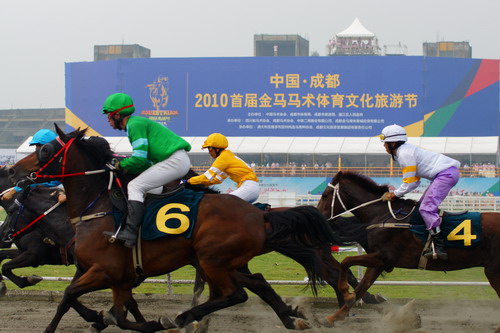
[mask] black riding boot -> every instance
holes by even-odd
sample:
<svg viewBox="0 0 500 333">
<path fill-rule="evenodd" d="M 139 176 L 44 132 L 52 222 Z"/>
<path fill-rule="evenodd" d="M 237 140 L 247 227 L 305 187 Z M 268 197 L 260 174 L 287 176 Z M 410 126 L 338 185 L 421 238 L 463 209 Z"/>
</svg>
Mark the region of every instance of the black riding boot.
<svg viewBox="0 0 500 333">
<path fill-rule="evenodd" d="M 132 200 L 128 202 L 128 213 L 125 228 L 120 230 L 116 236 L 116 240 L 123 241 L 126 247 L 133 248 L 137 242 L 137 238 L 138 230 L 142 222 L 143 217 L 144 213 L 144 203 L 137 201 Z"/>
<path fill-rule="evenodd" d="M 431 235 L 432 242 L 434 245 L 436 254 L 438 259 L 445 260 L 449 259 L 448 258 L 448 254 L 447 254 L 443 238 L 439 227 L 435 227 L 437 228 L 434 228 L 429 231 Z M 424 254 L 425 257 L 429 259 L 434 259 L 432 246 L 429 246 L 429 247 Z"/>
</svg>

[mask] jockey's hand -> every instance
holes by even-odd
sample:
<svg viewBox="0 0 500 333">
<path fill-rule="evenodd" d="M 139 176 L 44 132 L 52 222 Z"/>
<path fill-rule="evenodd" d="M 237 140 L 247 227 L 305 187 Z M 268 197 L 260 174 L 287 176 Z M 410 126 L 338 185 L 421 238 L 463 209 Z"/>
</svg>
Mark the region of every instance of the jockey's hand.
<svg viewBox="0 0 500 333">
<path fill-rule="evenodd" d="M 397 196 L 393 193 L 395 192 L 385 192 L 381 197 L 382 201 L 393 201 L 396 197 Z"/>
<path fill-rule="evenodd" d="M 58 196 L 58 198 L 57 198 L 59 203 L 63 203 L 67 201 L 66 200 L 67 198 L 65 193 L 64 192 L 60 192 Z"/>
<path fill-rule="evenodd" d="M 106 171 L 111 171 L 120 170 L 120 162 L 115 158 L 113 158 L 110 162 L 106 163 L 104 168 L 105 168 Z"/>
<path fill-rule="evenodd" d="M 51 194 L 52 198 L 53 197 L 57 195 L 57 198 L 58 202 L 62 204 L 62 203 L 66 202 L 67 197 L 66 196 L 65 191 L 61 189 L 54 191 Z"/>
<path fill-rule="evenodd" d="M 3 200 L 8 200 L 12 199 L 13 196 L 17 193 L 15 189 L 13 187 L 11 190 L 3 194 L 4 195 L 0 198 Z"/>
</svg>

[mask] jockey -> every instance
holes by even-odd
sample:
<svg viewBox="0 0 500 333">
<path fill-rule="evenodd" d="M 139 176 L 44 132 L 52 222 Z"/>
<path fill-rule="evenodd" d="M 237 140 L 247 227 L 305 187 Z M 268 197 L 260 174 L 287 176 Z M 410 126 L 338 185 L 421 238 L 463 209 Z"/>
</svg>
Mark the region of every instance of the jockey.
<svg viewBox="0 0 500 333">
<path fill-rule="evenodd" d="M 44 145 L 54 140 L 58 136 L 52 130 L 48 129 L 41 129 L 35 133 L 29 143 L 29 146 L 35 146 L 35 150 L 37 151 Z M 62 188 L 62 185 L 60 181 L 55 180 L 50 182 L 30 184 L 30 187 L 40 186 L 47 187 L 59 187 L 60 189 L 58 195 L 58 201 L 62 203 L 62 202 L 66 201 L 66 197 Z M 22 191 L 22 188 L 16 186 L 9 191 L 5 193 L 1 198 L 3 200 L 8 200 L 12 198 L 14 194 Z"/>
<path fill-rule="evenodd" d="M 405 194 L 417 188 L 420 183 L 420 178 L 424 178 L 432 181 L 420 200 L 420 204 L 419 211 L 430 233 L 435 247 L 436 253 L 439 259 L 447 259 L 448 257 L 444 244 L 444 240 L 440 234 L 440 226 L 441 220 L 438 214 L 438 207 L 458 181 L 460 176 L 459 172 L 460 162 L 456 160 L 439 153 L 426 150 L 408 143 L 406 143 L 408 139 L 404 128 L 397 125 L 391 125 L 384 128 L 380 137 L 388 154 L 392 156 L 393 160 L 397 160 L 402 168 L 403 178 L 402 184 L 393 192 L 387 192 L 383 194 L 382 201 L 388 201 L 392 200 L 396 197 L 401 197 Z M 429 247 L 423 255 L 428 258 L 433 258 L 433 250 Z"/>
<path fill-rule="evenodd" d="M 102 113 L 107 115 L 108 122 L 112 128 L 126 131 L 133 150 L 132 156 L 115 163 L 114 168 L 132 174 L 139 174 L 136 178 L 128 183 L 128 214 L 125 228 L 121 228 L 115 239 L 123 241 L 125 246 L 131 248 L 135 246 L 139 227 L 142 221 L 144 212 L 144 201 L 146 193 L 182 177 L 188 173 L 191 163 L 187 153 L 191 148 L 190 144 L 163 125 L 144 117 L 132 116 L 135 110 L 132 98 L 128 95 L 123 93 L 116 93 L 107 97 L 102 108 Z"/>
<path fill-rule="evenodd" d="M 223 183 L 221 182 L 228 177 L 236 183 L 238 188 L 229 194 L 234 195 L 250 203 L 254 202 L 260 196 L 260 188 L 258 183 L 258 179 L 252 168 L 228 149 L 228 141 L 226 137 L 219 133 L 214 133 L 209 135 L 202 146 L 202 149 L 208 148 L 209 155 L 215 160 L 212 165 L 204 174 L 188 179 L 188 183 L 195 185 L 204 185 L 206 186 Z"/>
</svg>

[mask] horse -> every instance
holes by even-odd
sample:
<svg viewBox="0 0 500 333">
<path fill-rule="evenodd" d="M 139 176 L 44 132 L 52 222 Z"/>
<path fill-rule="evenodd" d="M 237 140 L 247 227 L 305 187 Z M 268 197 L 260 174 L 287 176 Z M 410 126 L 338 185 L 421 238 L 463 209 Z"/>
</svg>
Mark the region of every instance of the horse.
<svg viewBox="0 0 500 333">
<path fill-rule="evenodd" d="M 7 248 L 14 243 L 18 249 L 4 250 L 0 252 L 0 262 L 7 258 L 13 259 L 2 265 L 2 273 L 21 289 L 39 283 L 42 279 L 35 275 L 24 277 L 15 275 L 12 270 L 18 268 L 31 266 L 35 267 L 46 264 L 55 265 L 63 264 L 60 248 L 52 244 L 54 237 L 58 244 L 64 247 L 72 237 L 67 234 L 72 232 L 70 227 L 63 230 L 56 224 L 57 228 L 55 233 L 49 226 L 50 232 L 47 232 L 47 218 L 42 219 L 31 227 L 20 233 L 15 239 L 7 240 L 7 236 L 20 230 L 55 204 L 55 200 L 49 194 L 55 189 L 44 188 L 31 191 L 30 200 L 27 195 L 16 194 L 15 198 L 8 200 L 0 200 L 0 204 L 8 214 L 2 226 L 0 232 L 0 240 L 2 247 Z M 0 167 L 0 193 L 13 186 L 8 179 L 8 170 Z M 53 211 L 51 217 L 58 221 L 67 218 L 64 205 Z M 73 264 L 72 256 L 65 251 L 67 255 L 64 264 Z M 28 199 L 28 207 L 20 202 Z M 6 290 L 2 281 L 3 294 Z M 33 205 L 39 209 L 32 210 Z"/>
<path fill-rule="evenodd" d="M 340 217 L 338 221 L 328 223 L 335 237 L 335 244 L 339 246 L 350 246 L 357 243 L 366 248 L 368 247 L 366 238 L 367 234 L 365 228 L 356 217 Z M 336 295 L 339 307 L 342 307 L 345 303 L 343 296 L 338 287 L 338 283 L 340 268 L 340 264 L 331 254 L 331 245 L 329 243 L 317 248 L 318 253 L 321 258 L 321 264 L 322 268 L 321 275 L 322 280 L 332 287 Z M 362 298 L 363 302 L 370 304 L 379 304 L 387 300 L 380 294 L 373 295 L 368 292 Z M 198 191 L 202 191 L 206 193 L 217 194 L 221 193 L 217 190 L 212 188 L 186 183 L 186 188 Z M 358 285 L 358 281 L 350 269 L 348 272 L 348 282 L 354 288 Z M 290 209 L 290 207 L 269 207 L 267 211 L 280 211 Z M 187 179 L 198 174 L 191 170 L 191 173 L 185 177 Z M 203 281 L 195 281 L 201 289 Z"/>
<path fill-rule="evenodd" d="M 334 218 L 345 211 L 351 211 L 368 229 L 368 239 L 369 247 L 365 255 L 347 257 L 342 261 L 339 283 L 339 288 L 342 292 L 346 301 L 345 305 L 334 314 L 326 318 L 331 325 L 337 320 L 342 320 L 347 316 L 355 300 L 359 299 L 375 281 L 382 272 L 390 272 L 395 268 L 418 269 L 425 241 L 420 240 L 409 228 L 409 223 L 416 201 L 398 198 L 389 203 L 380 201 L 382 194 L 388 191 L 388 185 L 378 185 L 370 178 L 356 173 L 339 171 L 322 194 L 318 207 L 322 213 Z M 500 298 L 500 229 L 500 213 L 480 213 L 480 221 L 482 232 L 481 239 L 476 246 L 460 247 L 451 247 L 447 249 L 449 256 L 449 260 L 428 260 L 425 270 L 444 271 L 457 270 L 475 267 L 484 267 L 485 274 L 491 286 Z M 368 267 L 360 283 L 355 289 L 354 293 L 350 293 L 346 278 L 347 271 L 353 264 Z M 463 235 L 454 235 L 467 246 L 467 240 L 478 236 L 470 234 L 464 228 Z"/>
<path fill-rule="evenodd" d="M 265 251 L 277 251 L 300 263 L 306 270 L 313 291 L 319 280 L 320 260 L 315 251 L 316 245 L 330 242 L 334 239 L 324 218 L 314 207 L 296 207 L 287 211 L 267 213 L 232 195 L 204 195 L 199 204 L 196 224 L 193 229 L 191 238 L 170 236 L 148 241 L 141 241 L 142 277 L 155 276 L 173 271 L 186 265 L 192 265 L 198 268 L 211 291 L 207 301 L 179 314 L 173 321 L 164 315 L 159 321 L 131 322 L 126 319 L 125 305 L 132 297 L 131 291 L 137 279 L 137 272 L 134 268 L 132 251 L 119 244 L 110 243 L 102 232 L 114 230 L 114 216 L 109 213 L 112 206 L 110 198 L 105 194 L 110 175 L 92 170 L 104 170 L 104 165 L 112 159 L 112 153 L 105 139 L 96 137 L 84 138 L 85 129 L 66 134 L 56 126 L 58 138 L 15 164 L 9 171 L 10 179 L 23 187 L 33 172 L 42 177 L 53 177 L 62 179 L 67 194 L 68 212 L 71 219 L 80 220 L 76 225 L 76 239 L 75 254 L 78 262 L 85 270 L 82 276 L 72 282 L 65 290 L 63 299 L 58 311 L 63 313 L 81 295 L 89 291 L 111 288 L 113 295 L 113 305 L 111 313 L 120 328 L 146 332 L 183 327 L 215 311 L 246 301 L 248 296 L 236 278 L 238 269 L 254 257 Z M 301 245 L 291 246 L 290 239 Z"/>
<path fill-rule="evenodd" d="M 68 220 L 65 203 L 51 210 L 57 203 L 57 199 L 53 196 L 54 188 L 43 187 L 38 186 L 16 194 L 14 198 L 7 200 L 0 200 L 0 204 L 7 211 L 7 217 L 0 229 L 0 244 L 6 247 L 16 244 L 17 249 L 6 250 L 0 251 L 0 262 L 7 258 L 13 259 L 2 265 L 2 273 L 20 288 L 32 286 L 42 281 L 41 277 L 34 275 L 25 277 L 15 275 L 12 270 L 18 268 L 31 266 L 36 267 L 42 265 L 69 265 L 74 264 L 74 231 Z M 100 331 L 108 326 L 104 321 L 103 314 L 90 309 L 77 301 L 72 306 L 82 317 L 93 323 L 91 330 Z M 8 178 L 8 169 L 0 167 L 0 193 L 12 186 Z M 145 320 L 133 299 L 127 306 L 136 320 L 141 321 Z M 0 294 L 6 294 L 6 287 L 0 276 Z M 78 265 L 74 278 L 80 276 L 82 273 Z M 43 215 L 45 216 L 31 226 L 27 225 Z"/>
<path fill-rule="evenodd" d="M 74 233 L 67 216 L 65 204 L 50 213 L 31 228 L 20 234 L 14 240 L 21 252 L 17 249 L 0 251 L 0 261 L 7 258 L 16 259 L 4 264 L 5 275 L 21 288 L 33 285 L 39 282 L 43 279 L 35 275 L 27 277 L 16 277 L 11 270 L 15 268 L 48 264 L 56 265 L 69 264 L 73 262 L 73 247 Z M 7 219 L 2 227 L 6 232 L 0 232 L 0 240 L 5 236 L 22 229 L 54 205 L 56 201 L 50 194 L 54 188 L 37 187 L 29 190 L 29 196 L 24 193 L 16 195 L 18 200 L 0 201 L 8 212 Z M 303 326 L 298 321 L 294 322 L 292 318 L 306 319 L 298 307 L 293 308 L 285 303 L 260 274 L 252 274 L 246 266 L 239 269 L 238 279 L 240 283 L 255 293 L 271 306 L 286 327 Z M 75 309 L 88 321 L 93 321 L 92 328 L 98 332 L 107 326 L 102 313 L 98 313 L 75 302 Z M 6 177 L 8 171 L 0 168 L 0 191 L 10 188 L 11 184 Z M 129 308 L 139 322 L 145 320 L 133 303 Z M 199 285 L 198 273 L 195 285 L 195 295 L 200 295 L 204 287 Z M 2 280 L 0 284 L 0 292 L 5 295 L 6 287 Z M 0 246 L 9 247 L 13 242 L 0 241 Z M 55 323 L 51 323 L 49 330 L 55 329 Z M 174 189 L 167 186 L 166 191 Z M 47 235 L 52 239 L 47 242 Z M 303 327 L 309 325 L 304 322 Z M 9 227 L 15 225 L 15 229 Z M 61 253 L 65 254 L 64 258 Z"/>
</svg>

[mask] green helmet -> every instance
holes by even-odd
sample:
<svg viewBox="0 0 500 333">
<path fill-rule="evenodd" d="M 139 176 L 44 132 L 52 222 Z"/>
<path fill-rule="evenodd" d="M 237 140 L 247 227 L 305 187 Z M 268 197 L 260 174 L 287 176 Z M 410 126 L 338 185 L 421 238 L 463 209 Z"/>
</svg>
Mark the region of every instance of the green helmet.
<svg viewBox="0 0 500 333">
<path fill-rule="evenodd" d="M 102 111 L 103 114 L 115 113 L 119 113 L 121 115 L 126 116 L 130 115 L 134 113 L 135 109 L 132 98 L 128 95 L 123 93 L 114 93 L 116 94 L 109 95 L 106 99 L 103 106 Z"/>
</svg>

